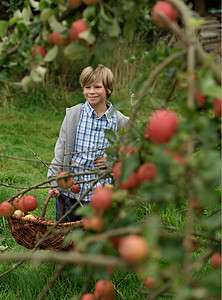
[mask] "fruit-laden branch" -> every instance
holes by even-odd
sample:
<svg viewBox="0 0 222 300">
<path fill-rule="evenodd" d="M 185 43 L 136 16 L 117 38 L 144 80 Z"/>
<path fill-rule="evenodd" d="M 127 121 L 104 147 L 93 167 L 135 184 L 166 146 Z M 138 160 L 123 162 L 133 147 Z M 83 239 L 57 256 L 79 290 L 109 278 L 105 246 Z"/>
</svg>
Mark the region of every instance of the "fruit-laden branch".
<svg viewBox="0 0 222 300">
<path fill-rule="evenodd" d="M 146 96 L 148 90 L 152 85 L 157 77 L 161 71 L 175 60 L 179 58 L 180 57 L 185 55 L 187 50 L 186 49 L 182 51 L 175 53 L 164 60 L 160 65 L 155 68 L 146 81 L 142 88 L 139 92 L 136 97 L 137 100 L 134 107 L 129 121 L 127 125 L 126 135 L 128 140 L 128 138 L 132 127 L 135 122 L 135 119 L 137 115 L 139 109 L 144 97 Z"/>
</svg>

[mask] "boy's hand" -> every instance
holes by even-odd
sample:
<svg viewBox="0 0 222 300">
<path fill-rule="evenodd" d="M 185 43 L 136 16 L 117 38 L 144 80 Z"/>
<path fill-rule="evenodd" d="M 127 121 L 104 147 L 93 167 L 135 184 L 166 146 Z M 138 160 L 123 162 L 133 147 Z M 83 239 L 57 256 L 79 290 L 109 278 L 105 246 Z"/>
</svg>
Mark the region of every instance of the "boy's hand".
<svg viewBox="0 0 222 300">
<path fill-rule="evenodd" d="M 56 188 L 51 188 L 53 189 L 49 189 L 48 193 L 51 194 L 49 193 L 53 193 L 52 196 L 52 198 L 55 198 L 60 195 L 60 193 L 58 189 Z"/>
<path fill-rule="evenodd" d="M 105 157 L 99 157 L 95 159 L 94 162 L 93 161 L 95 167 L 101 168 L 105 168 L 108 166 L 105 165 L 106 159 Z"/>
</svg>

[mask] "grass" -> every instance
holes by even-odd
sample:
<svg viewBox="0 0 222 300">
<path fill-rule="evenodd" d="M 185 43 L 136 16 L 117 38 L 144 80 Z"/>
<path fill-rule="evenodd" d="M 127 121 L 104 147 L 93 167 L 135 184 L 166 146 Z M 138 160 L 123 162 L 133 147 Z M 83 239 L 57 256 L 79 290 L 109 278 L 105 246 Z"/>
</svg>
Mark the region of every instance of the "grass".
<svg viewBox="0 0 222 300">
<path fill-rule="evenodd" d="M 2 102 L 0 106 L 0 118 L 1 122 L 0 141 L 0 148 L 1 154 L 30 159 L 36 159 L 30 149 L 41 159 L 45 161 L 50 162 L 53 156 L 54 146 L 58 136 L 62 120 L 65 114 L 65 107 L 69 107 L 83 101 L 82 93 L 76 92 L 71 92 L 67 93 L 65 89 L 60 88 L 54 89 L 51 85 L 43 86 L 41 85 L 29 94 L 25 94 L 17 92 L 12 92 L 10 100 Z M 36 299 L 56 269 L 55 263 L 48 263 L 34 264 L 24 263 L 17 269 L 0 278 L 0 299 L 8 300 L 21 299 L 25 300 Z M 26 162 L 2 157 L 0 163 L 0 182 L 17 187 L 17 189 L 13 189 L 8 187 L 0 186 L 0 202 L 4 201 L 15 194 L 19 188 L 26 187 L 41 182 L 47 178 L 47 168 L 41 163 Z M 78 268 L 71 266 L 67 266 L 61 276 L 55 281 L 54 285 L 47 294 L 45 300 L 52 300 L 56 299 L 60 300 L 71 299 L 71 297 L 80 293 L 84 282 L 84 276 L 78 273 Z M 130 300 L 141 285 L 141 282 L 135 273 L 124 270 L 116 270 L 112 276 L 112 280 L 115 286 L 115 299 L 120 300 Z M 183 207 L 176 208 L 174 205 L 168 205 L 164 211 L 163 209 L 159 217 L 168 225 L 178 227 L 182 227 L 185 221 Z M 30 251 L 17 244 L 11 235 L 5 218 L 0 218 L 0 246 L 8 247 L 5 252 Z M 149 215 L 154 208 L 149 204 L 142 204 L 135 208 L 133 212 L 139 222 Z M 39 189 L 33 192 L 37 197 L 40 203 L 39 208 L 35 211 L 37 215 L 41 215 L 43 204 L 48 192 L 48 189 Z M 145 103 L 140 116 L 140 125 L 146 121 L 148 111 L 154 108 Z M 50 201 L 47 210 L 46 219 L 54 219 L 55 211 L 54 201 Z M 5 262 L 0 265 L 0 273 L 4 272 L 12 267 L 14 263 Z M 126 93 L 125 102 L 122 112 L 126 114 L 130 113 L 130 107 Z M 122 95 L 116 95 L 113 98 L 113 103 L 119 103 L 122 99 Z M 135 299 L 141 300 L 146 299 L 146 296 L 139 294 Z M 95 281 L 89 282 L 92 293 Z M 162 265 L 167 264 L 167 260 Z M 40 103 L 37 99 L 41 99 Z"/>
</svg>

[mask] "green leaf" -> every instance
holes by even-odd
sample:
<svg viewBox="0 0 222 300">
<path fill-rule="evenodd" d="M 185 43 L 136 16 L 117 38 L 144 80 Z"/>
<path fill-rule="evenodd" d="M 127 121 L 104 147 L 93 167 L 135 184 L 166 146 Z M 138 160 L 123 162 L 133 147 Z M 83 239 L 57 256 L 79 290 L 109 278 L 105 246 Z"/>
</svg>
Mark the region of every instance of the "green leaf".
<svg viewBox="0 0 222 300">
<path fill-rule="evenodd" d="M 108 140 L 110 144 L 115 144 L 119 142 L 119 135 L 118 137 L 117 133 L 110 129 L 104 129 L 104 131 L 105 135 Z"/>
<path fill-rule="evenodd" d="M 82 59 L 84 58 L 86 54 L 87 48 L 81 45 L 77 42 L 73 42 L 64 48 L 64 55 L 65 55 L 67 59 L 72 60 L 72 61 Z"/>
<path fill-rule="evenodd" d="M 59 22 L 57 20 L 54 15 L 50 17 L 49 20 L 49 24 L 52 30 L 53 31 L 57 31 L 59 33 L 63 33 L 68 29 Z"/>
<path fill-rule="evenodd" d="M 45 62 L 49 62 L 53 61 L 56 57 L 58 53 L 58 51 L 59 49 L 57 45 L 56 45 L 48 51 L 44 59 Z"/>
<path fill-rule="evenodd" d="M 131 172 L 136 170 L 139 167 L 140 163 L 138 158 L 135 152 L 135 151 L 131 154 L 133 155 L 129 155 L 124 162 L 122 170 L 122 176 L 121 181 L 124 182 L 128 179 Z"/>
<path fill-rule="evenodd" d="M 4 21 L 0 20 L 0 36 L 2 37 L 6 35 L 9 23 L 8 21 Z"/>
<path fill-rule="evenodd" d="M 200 89 L 202 93 L 206 96 L 207 96 L 215 98 L 221 98 L 221 87 L 217 85 L 214 79 L 210 73 L 207 73 L 202 79 L 201 77 Z"/>
<path fill-rule="evenodd" d="M 35 8 L 35 10 L 39 10 L 39 1 L 29 0 L 30 3 L 33 8 Z"/>
<path fill-rule="evenodd" d="M 41 12 L 40 17 L 40 18 L 43 23 L 47 21 L 50 17 L 54 15 L 54 10 L 50 8 L 46 8 Z"/>
</svg>

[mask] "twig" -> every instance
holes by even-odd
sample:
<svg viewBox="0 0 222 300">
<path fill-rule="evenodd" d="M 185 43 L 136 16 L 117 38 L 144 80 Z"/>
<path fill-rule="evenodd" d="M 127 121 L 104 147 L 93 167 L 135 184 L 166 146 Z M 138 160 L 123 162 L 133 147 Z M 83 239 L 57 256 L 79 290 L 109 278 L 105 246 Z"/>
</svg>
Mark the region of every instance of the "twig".
<svg viewBox="0 0 222 300">
<path fill-rule="evenodd" d="M 12 261 L 23 260 L 33 262 L 52 262 L 66 264 L 70 264 L 83 263 L 95 265 L 103 267 L 114 266 L 112 267 L 127 268 L 128 264 L 122 259 L 115 256 L 106 255 L 88 254 L 90 253 L 84 254 L 76 254 L 72 251 L 64 253 L 49 251 L 51 252 L 38 252 L 34 253 L 30 252 L 30 253 L 25 252 L 25 253 L 20 252 L 16 253 L 4 253 L 0 255 L 0 261 Z"/>
</svg>

